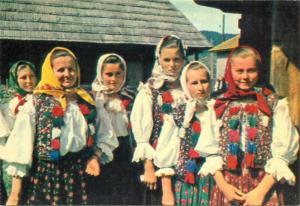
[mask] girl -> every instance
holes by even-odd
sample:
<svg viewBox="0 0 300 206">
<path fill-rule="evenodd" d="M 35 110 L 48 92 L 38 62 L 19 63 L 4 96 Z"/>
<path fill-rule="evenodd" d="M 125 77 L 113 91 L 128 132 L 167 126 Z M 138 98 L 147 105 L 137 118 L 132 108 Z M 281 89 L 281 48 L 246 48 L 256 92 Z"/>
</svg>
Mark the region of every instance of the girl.
<svg viewBox="0 0 300 206">
<path fill-rule="evenodd" d="M 108 158 L 111 163 L 105 165 L 97 188 L 98 200 L 95 204 L 124 204 L 129 205 L 136 204 L 140 204 L 139 192 L 137 186 L 138 184 L 136 170 L 131 162 L 133 150 L 133 142 L 129 132 L 130 126 L 128 116 L 133 98 L 134 94 L 124 87 L 126 80 L 127 67 L 124 59 L 120 56 L 113 53 L 101 55 L 98 61 L 97 68 L 97 75 L 92 85 L 92 89 L 95 96 L 96 105 L 98 111 L 104 110 L 108 113 L 104 114 L 103 112 L 98 115 L 100 123 L 99 131 L 110 129 L 106 127 L 101 127 L 102 122 L 109 122 L 112 127 L 113 134 L 107 143 L 108 147 L 103 149 L 109 150 L 110 154 Z"/>
<path fill-rule="evenodd" d="M 134 153 L 133 160 L 135 162 L 144 161 L 144 175 L 142 176 L 142 180 L 150 190 L 146 189 L 143 204 L 168 204 L 174 204 L 174 199 L 172 191 L 164 191 L 163 199 L 161 202 L 161 194 L 160 190 L 156 191 L 156 187 L 157 179 L 155 175 L 156 168 L 153 164 L 153 160 L 156 155 L 155 150 L 159 143 L 158 138 L 161 132 L 162 122 L 163 122 L 162 117 L 171 113 L 173 109 L 184 103 L 183 95 L 178 81 L 178 77 L 185 61 L 185 49 L 182 40 L 178 37 L 171 35 L 163 38 L 158 44 L 156 51 L 156 61 L 152 73 L 152 75 L 145 85 L 141 84 L 138 89 L 139 91 L 135 100 L 131 116 L 132 129 L 137 145 Z M 170 184 L 170 179 L 167 178 L 162 181 L 166 180 L 166 185 Z M 165 174 L 169 176 L 173 174 Z M 163 187 L 167 189 L 171 187 Z M 174 131 L 168 131 L 172 133 Z"/>
<path fill-rule="evenodd" d="M 213 174 L 217 185 L 213 191 L 211 202 L 212 205 L 273 205 L 284 204 L 282 195 L 278 182 L 286 181 L 292 185 L 295 181 L 295 177 L 287 165 L 295 161 L 298 148 L 298 135 L 296 130 L 292 124 L 289 114 L 287 99 L 279 99 L 272 91 L 261 85 L 259 81 L 261 60 L 258 52 L 253 48 L 246 46 L 240 46 L 233 50 L 228 59 L 225 75 L 225 79 L 228 84 L 228 90 L 223 94 L 217 98 L 214 106 L 217 119 L 220 124 L 219 131 L 219 137 L 199 144 L 199 150 L 208 155 L 207 161 L 201 170 L 201 174 Z"/>
<path fill-rule="evenodd" d="M 26 157 L 30 160 L 29 164 L 17 165 L 24 167 L 30 165 L 32 156 L 32 167 L 30 173 L 30 183 L 28 204 L 87 204 L 86 179 L 84 173 L 84 168 L 87 161 L 86 172 L 91 175 L 99 175 L 98 151 L 94 146 L 95 123 L 96 111 L 94 107 L 95 103 L 90 95 L 84 90 L 79 87 L 80 79 L 80 70 L 75 56 L 70 50 L 60 47 L 56 47 L 47 55 L 42 67 L 42 74 L 40 82 L 34 91 L 34 104 L 29 105 L 22 118 L 17 117 L 15 125 L 20 121 L 20 128 L 16 135 L 18 139 L 21 133 L 23 138 L 27 138 L 29 144 L 23 147 L 27 149 L 22 152 L 22 161 Z M 21 171 L 19 167 L 15 168 L 17 174 Z"/>
<path fill-rule="evenodd" d="M 16 164 L 23 164 L 27 165 L 30 164 L 31 158 L 27 156 L 23 156 L 23 154 L 27 149 L 28 144 L 30 144 L 26 138 L 17 138 L 22 137 L 15 134 L 18 133 L 22 122 L 21 122 L 24 111 L 26 111 L 30 104 L 32 104 L 32 93 L 35 86 L 37 82 L 35 66 L 31 63 L 27 61 L 22 60 L 18 61 L 11 66 L 9 73 L 9 78 L 8 85 L 10 89 L 14 91 L 16 97 L 10 100 L 6 114 L 6 124 L 10 134 L 5 145 L 0 149 L 1 153 L 1 159 L 4 160 L 3 166 L 3 177 L 6 189 L 6 192 L 9 198 L 6 203 L 8 205 L 14 205 L 18 204 L 20 196 L 22 185 L 21 179 L 25 176 L 28 167 L 20 167 L 19 170 L 15 170 Z"/>
<path fill-rule="evenodd" d="M 184 67 L 180 79 L 180 83 L 185 94 L 186 104 L 176 108 L 173 114 L 173 118 L 168 118 L 164 117 L 164 122 L 158 145 L 164 145 L 162 148 L 157 147 L 156 151 L 157 155 L 155 162 L 158 162 L 165 167 L 175 166 L 175 175 L 173 179 L 175 180 L 176 205 L 208 205 L 210 192 L 213 185 L 212 178 L 197 176 L 197 173 L 201 167 L 205 160 L 195 149 L 199 138 L 206 138 L 209 136 L 213 136 L 211 118 L 212 104 L 206 104 L 206 100 L 209 96 L 210 82 L 209 70 L 205 65 L 198 61 L 194 61 Z M 177 135 L 170 137 L 167 133 L 163 132 L 166 128 L 170 128 L 170 130 L 177 131 Z M 173 150 L 170 149 L 164 149 L 163 147 L 173 147 Z M 177 146 L 177 141 L 173 139 L 177 139 L 181 142 Z M 168 165 L 170 159 L 175 161 Z M 158 170 L 157 173 L 161 170 L 165 170 L 166 168 Z M 173 153 L 168 152 L 173 151 Z"/>
</svg>

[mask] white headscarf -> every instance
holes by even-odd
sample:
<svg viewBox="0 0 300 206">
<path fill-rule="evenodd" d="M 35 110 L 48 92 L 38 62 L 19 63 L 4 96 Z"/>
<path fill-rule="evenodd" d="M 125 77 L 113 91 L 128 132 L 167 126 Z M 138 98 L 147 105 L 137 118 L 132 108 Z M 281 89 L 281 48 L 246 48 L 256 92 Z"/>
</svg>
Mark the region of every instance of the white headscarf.
<svg viewBox="0 0 300 206">
<path fill-rule="evenodd" d="M 195 111 L 196 113 L 197 106 L 204 109 L 205 107 L 206 109 L 206 99 L 199 99 L 193 98 L 188 88 L 187 83 L 187 77 L 186 79 L 187 72 L 191 65 L 197 64 L 205 69 L 209 76 L 210 74 L 208 67 L 206 65 L 199 61 L 193 61 L 186 65 L 182 71 L 180 78 L 180 81 L 182 89 L 185 95 L 187 100 L 184 119 L 183 125 L 185 129 L 186 128 L 189 127 L 189 124 L 194 115 Z"/>
<path fill-rule="evenodd" d="M 162 45 L 167 38 L 172 37 L 179 40 L 180 44 L 183 49 L 184 60 L 185 59 L 187 46 L 184 43 L 182 39 L 175 35 L 168 35 L 161 39 L 157 45 L 155 53 L 155 59 L 156 57 L 155 63 L 153 68 L 151 78 L 149 79 L 153 80 L 153 87 L 156 89 L 158 89 L 162 87 L 165 81 L 169 82 L 173 82 L 177 80 L 179 78 L 172 76 L 171 76 L 165 73 L 159 62 L 160 54 L 161 49 Z"/>
<path fill-rule="evenodd" d="M 126 81 L 127 66 L 125 61 L 120 55 L 113 53 L 108 53 L 110 54 L 105 54 L 100 57 L 98 61 L 96 71 L 97 75 L 92 84 L 92 90 L 96 92 L 96 96 L 100 95 L 101 94 L 111 94 L 116 93 L 120 91 L 124 85 Z M 104 65 L 103 65 L 106 59 L 112 56 L 117 57 L 121 61 L 124 66 L 124 79 L 123 81 L 117 90 L 113 91 L 112 91 L 105 85 L 104 84 L 102 74 L 103 69 Z"/>
</svg>

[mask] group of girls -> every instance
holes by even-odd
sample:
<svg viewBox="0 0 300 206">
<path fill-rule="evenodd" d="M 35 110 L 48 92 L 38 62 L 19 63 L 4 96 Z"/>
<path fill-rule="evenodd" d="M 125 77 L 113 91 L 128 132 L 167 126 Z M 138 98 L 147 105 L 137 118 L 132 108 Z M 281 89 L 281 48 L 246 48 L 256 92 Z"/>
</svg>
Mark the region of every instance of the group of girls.
<svg viewBox="0 0 300 206">
<path fill-rule="evenodd" d="M 99 58 L 96 70 L 97 75 L 92 84 L 92 90 L 88 92 L 80 87 L 80 68 L 76 57 L 68 48 L 58 47 L 51 50 L 47 55 L 42 66 L 41 79 L 38 84 L 34 65 L 26 61 L 19 61 L 10 68 L 9 86 L 15 90 L 15 95 L 7 106 L 1 104 L 0 119 L 0 156 L 2 160 L 2 185 L 8 197 L 6 201 L 6 205 L 25 204 L 69 204 L 109 204 L 218 205 L 272 205 L 283 204 L 283 195 L 279 182 L 295 183 L 295 176 L 287 166 L 295 160 L 298 149 L 298 134 L 290 119 L 287 100 L 278 98 L 274 92 L 266 88 L 259 80 L 261 59 L 255 48 L 241 46 L 232 51 L 228 58 L 225 76 L 227 90 L 215 98 L 210 100 L 210 76 L 208 68 L 197 60 L 187 64 L 185 43 L 178 37 L 171 35 L 162 38 L 157 47 L 155 55 L 156 59 L 151 76 L 145 84 L 140 83 L 137 94 L 126 87 L 126 78 L 127 68 L 125 60 L 117 54 L 112 53 L 103 55 Z M 142 163 L 141 169 L 136 162 Z"/>
</svg>

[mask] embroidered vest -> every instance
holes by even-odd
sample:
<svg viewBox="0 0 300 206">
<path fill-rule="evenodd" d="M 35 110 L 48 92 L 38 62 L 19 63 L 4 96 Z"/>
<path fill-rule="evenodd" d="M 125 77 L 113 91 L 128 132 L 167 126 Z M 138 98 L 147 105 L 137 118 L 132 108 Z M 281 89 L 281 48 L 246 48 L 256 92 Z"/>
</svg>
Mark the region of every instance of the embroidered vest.
<svg viewBox="0 0 300 206">
<path fill-rule="evenodd" d="M 227 107 L 222 117 L 222 125 L 220 128 L 220 138 L 219 145 L 224 164 L 224 169 L 233 170 L 241 170 L 243 167 L 243 163 L 248 168 L 263 168 L 266 162 L 271 156 L 271 150 L 270 146 L 272 141 L 272 127 L 273 123 L 272 119 L 260 111 L 258 108 L 257 102 L 244 103 L 244 108 L 241 103 L 237 101 L 232 101 Z M 266 97 L 268 104 L 272 111 L 279 100 L 275 94 L 271 94 Z M 242 151 L 240 147 L 241 143 L 241 139 L 242 127 L 245 128 L 243 132 L 245 132 L 244 136 L 246 137 L 245 146 L 245 151 Z"/>
<path fill-rule="evenodd" d="M 185 129 L 185 137 L 180 139 L 180 143 L 179 158 L 177 164 L 175 168 L 176 178 L 181 180 L 188 184 L 197 184 L 197 174 L 203 163 L 204 163 L 205 159 L 199 156 L 199 153 L 194 150 L 200 136 L 201 128 L 200 122 L 194 116 L 189 127 Z M 182 128 L 182 124 L 184 120 L 185 105 L 181 105 L 173 111 L 173 118 L 178 128 Z"/>
<path fill-rule="evenodd" d="M 58 108 L 61 108 L 60 103 L 51 96 L 43 94 L 34 96 L 34 100 L 36 111 L 36 133 L 34 147 L 34 157 L 41 160 L 58 161 L 60 157 L 59 151 L 60 147 L 60 136 L 56 137 L 53 131 L 54 128 L 60 128 L 64 124 L 63 119 L 63 112 Z M 84 115 L 88 125 L 86 149 L 86 155 L 90 156 L 93 152 L 93 148 L 95 132 L 95 124 L 96 110 L 94 106 L 86 104 L 85 102 L 79 103 L 79 106 L 82 113 Z"/>
</svg>

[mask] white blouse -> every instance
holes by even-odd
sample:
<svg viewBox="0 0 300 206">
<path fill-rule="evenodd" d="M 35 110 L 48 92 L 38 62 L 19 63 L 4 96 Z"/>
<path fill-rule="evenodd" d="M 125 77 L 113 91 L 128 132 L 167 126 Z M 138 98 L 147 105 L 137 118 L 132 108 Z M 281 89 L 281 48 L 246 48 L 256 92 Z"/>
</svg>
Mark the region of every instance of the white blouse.
<svg viewBox="0 0 300 206">
<path fill-rule="evenodd" d="M 0 158 L 10 163 L 7 169 L 8 174 L 13 175 L 17 175 L 22 177 L 26 175 L 29 167 L 31 166 L 36 123 L 35 122 L 35 109 L 32 98 L 32 94 L 29 100 L 22 106 L 20 106 L 13 129 L 4 148 L 0 148 Z M 63 156 L 70 152 L 77 152 L 81 150 L 85 147 L 87 138 L 88 125 L 76 101 L 69 102 L 66 110 L 64 113 L 64 125 L 59 129 L 52 129 L 52 139 L 60 135 L 60 155 Z M 107 130 L 103 130 L 104 134 L 95 138 L 95 145 L 101 148 L 103 142 L 105 142 L 104 138 L 108 138 L 109 135 L 105 134 L 110 132 Z M 103 148 L 104 157 L 102 161 L 109 161 L 109 158 L 104 158 L 107 150 Z"/>
<path fill-rule="evenodd" d="M 295 177 L 291 170 L 289 169 L 288 165 L 294 162 L 297 158 L 297 154 L 299 147 L 299 135 L 295 127 L 293 126 L 289 112 L 288 103 L 287 99 L 285 98 L 280 100 L 279 100 L 274 110 L 273 117 L 272 140 L 271 146 L 271 150 L 272 158 L 268 159 L 264 168 L 266 172 L 270 174 L 279 181 L 283 179 L 287 181 L 290 185 L 295 183 Z M 218 155 L 219 151 L 218 142 L 219 133 L 218 131 L 221 124 L 221 120 L 215 120 L 216 124 L 214 126 L 216 134 L 216 138 L 204 139 L 200 139 L 197 146 L 196 150 L 207 156 L 206 163 L 201 167 L 200 173 L 204 175 L 213 174 L 218 170 L 222 170 L 223 162 L 222 158 Z M 245 141 L 246 137 L 245 133 L 245 129 L 243 126 L 241 136 L 242 140 L 241 149 L 245 152 Z M 212 113 L 213 117 L 211 118 L 215 118 L 215 114 Z M 243 102 L 241 106 L 246 106 Z"/>
<path fill-rule="evenodd" d="M 147 159 L 153 159 L 156 166 L 161 167 L 162 165 L 161 161 L 157 159 L 158 155 L 154 149 L 149 143 L 153 128 L 152 107 L 152 93 L 149 87 L 148 83 L 144 84 L 140 83 L 138 90 L 139 91 L 136 97 L 131 114 L 130 118 L 132 127 L 133 134 L 137 144 L 133 157 L 133 161 L 136 162 Z M 171 139 L 177 142 L 176 137 L 178 132 L 171 122 L 168 122 L 168 118 L 172 121 L 169 115 L 164 114 L 164 118 L 166 118 L 166 123 L 163 127 L 160 134 L 161 136 L 168 135 L 175 137 Z M 174 100 L 174 102 L 170 105 L 174 108 L 179 105 L 184 103 L 184 97 L 183 92 L 179 89 L 171 89 L 170 92 Z M 161 152 L 160 148 L 164 148 L 165 141 L 161 141 L 160 137 L 156 148 Z M 162 104 L 162 100 L 160 94 L 157 100 L 158 104 Z M 173 153 L 171 148 L 169 152 Z M 171 162 L 174 160 L 165 160 Z"/>
<path fill-rule="evenodd" d="M 186 139 L 185 132 L 185 128 L 178 128 L 173 119 L 169 114 L 168 117 L 164 118 L 164 122 L 161 133 L 159 137 L 158 144 L 156 151 L 156 155 L 154 159 L 154 163 L 159 166 L 160 170 L 156 171 L 156 176 L 170 175 L 174 175 L 175 173 L 172 167 L 176 165 L 178 161 L 180 150 L 180 143 L 181 139 Z M 213 109 L 213 105 L 207 100 L 207 105 L 208 109 L 200 113 L 195 114 L 196 119 L 200 121 L 201 128 L 201 132 L 198 141 L 198 143 L 200 139 L 206 139 L 206 138 L 210 139 L 214 136 L 213 127 L 212 116 L 211 114 Z"/>
</svg>

